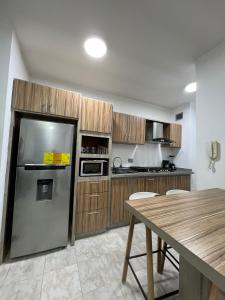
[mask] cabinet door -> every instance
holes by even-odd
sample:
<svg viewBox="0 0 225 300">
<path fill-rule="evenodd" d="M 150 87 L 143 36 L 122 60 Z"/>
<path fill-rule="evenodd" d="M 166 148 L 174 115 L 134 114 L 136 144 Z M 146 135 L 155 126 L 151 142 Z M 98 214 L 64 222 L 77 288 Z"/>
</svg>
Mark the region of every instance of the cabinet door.
<svg viewBox="0 0 225 300">
<path fill-rule="evenodd" d="M 144 144 L 145 142 L 145 136 L 146 120 L 142 118 L 134 116 L 128 116 L 128 130 L 127 143 L 132 144 Z"/>
<path fill-rule="evenodd" d="M 145 178 L 143 177 L 139 178 L 129 178 L 128 181 L 128 192 L 127 197 L 128 198 L 124 199 L 124 202 L 129 199 L 129 196 L 134 193 L 143 192 L 145 192 L 146 191 Z M 124 206 L 124 221 L 125 223 L 129 223 L 130 221 L 131 215 Z"/>
<path fill-rule="evenodd" d="M 48 113 L 55 115 L 64 116 L 66 117 L 79 118 L 80 112 L 80 105 L 81 103 L 80 94 L 75 92 L 67 91 L 65 90 L 52 88 L 50 98 L 49 97 Z"/>
<path fill-rule="evenodd" d="M 76 215 L 76 219 L 75 230 L 76 234 L 89 234 L 94 233 L 105 230 L 106 229 L 107 219 L 107 209 L 99 209 L 101 210 L 90 211 L 86 211 L 81 213 L 77 213 Z"/>
<path fill-rule="evenodd" d="M 168 181 L 168 176 L 160 176 L 162 177 L 157 177 L 157 192 L 161 195 L 165 195 L 167 191 Z"/>
<path fill-rule="evenodd" d="M 177 176 L 177 180 L 178 184 L 177 185 L 179 189 L 183 189 L 184 190 L 190 191 L 191 183 L 191 176 L 189 175 L 183 175 L 181 176 Z"/>
<path fill-rule="evenodd" d="M 168 138 L 169 138 L 174 141 L 174 143 L 166 145 L 166 147 L 179 148 L 181 148 L 182 144 L 182 125 L 178 124 L 165 124 L 164 127 L 164 136 Z"/>
<path fill-rule="evenodd" d="M 158 177 L 146 177 L 145 180 L 145 186 L 146 192 L 150 192 L 159 193 L 158 182 Z"/>
<path fill-rule="evenodd" d="M 129 182 L 128 178 L 119 178 L 117 179 L 112 179 L 111 199 L 111 225 L 123 224 L 125 222 L 124 207 L 124 203 L 129 197 L 130 192 L 129 189 Z"/>
<path fill-rule="evenodd" d="M 105 102 L 87 98 L 82 98 L 81 109 L 81 118 L 80 129 L 83 130 L 98 132 L 105 133 L 111 133 L 112 131 L 112 104 Z"/>
<path fill-rule="evenodd" d="M 80 112 L 81 99 L 79 93 L 49 87 L 33 83 L 20 80 L 14 80 L 13 97 L 13 110 L 20 110 L 32 112 L 37 112 L 46 114 L 50 114 L 62 116 L 75 118 L 79 118 Z"/>
<path fill-rule="evenodd" d="M 138 117 L 125 114 L 116 112 L 114 112 L 113 115 L 113 142 L 119 143 L 136 144 L 144 144 L 145 142 L 145 127 L 146 123 L 145 119 Z"/>
<path fill-rule="evenodd" d="M 181 146 L 182 140 L 181 142 L 182 136 L 182 126 L 179 124 L 170 124 L 170 134 L 171 138 L 174 142 L 171 146 L 171 147 L 175 147 L 180 148 Z"/>
<path fill-rule="evenodd" d="M 47 113 L 48 111 L 48 103 L 50 95 L 51 90 L 49 87 L 36 84 L 33 83 L 20 80 L 14 80 L 13 95 L 13 109 L 16 110 L 28 111 L 32 112 Z"/>
<path fill-rule="evenodd" d="M 118 143 L 128 143 L 128 129 L 129 131 L 128 124 L 128 115 L 120 113 L 114 112 L 113 113 L 113 132 L 112 141 Z"/>
</svg>

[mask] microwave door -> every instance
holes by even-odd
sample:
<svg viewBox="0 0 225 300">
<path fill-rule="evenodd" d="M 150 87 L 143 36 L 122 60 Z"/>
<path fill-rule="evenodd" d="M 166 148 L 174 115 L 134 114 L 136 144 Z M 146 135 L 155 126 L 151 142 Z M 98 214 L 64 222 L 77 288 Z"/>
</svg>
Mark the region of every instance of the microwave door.
<svg viewBox="0 0 225 300">
<path fill-rule="evenodd" d="M 82 161 L 81 164 L 81 176 L 102 176 L 103 174 L 103 162 L 101 161 Z"/>
</svg>

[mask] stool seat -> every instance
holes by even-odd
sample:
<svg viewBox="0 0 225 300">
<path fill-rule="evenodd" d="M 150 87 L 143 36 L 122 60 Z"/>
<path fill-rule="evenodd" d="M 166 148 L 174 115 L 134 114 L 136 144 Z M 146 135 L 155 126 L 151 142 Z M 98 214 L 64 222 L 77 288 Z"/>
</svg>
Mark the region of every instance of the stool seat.
<svg viewBox="0 0 225 300">
<path fill-rule="evenodd" d="M 137 192 L 135 193 L 134 193 L 129 196 L 129 200 L 135 200 L 145 198 L 149 198 L 154 197 L 159 195 L 158 193 L 150 192 Z"/>
<path fill-rule="evenodd" d="M 166 193 L 166 195 L 170 195 L 183 193 L 187 193 L 190 191 L 178 189 L 171 189 L 173 190 L 168 190 Z"/>
</svg>

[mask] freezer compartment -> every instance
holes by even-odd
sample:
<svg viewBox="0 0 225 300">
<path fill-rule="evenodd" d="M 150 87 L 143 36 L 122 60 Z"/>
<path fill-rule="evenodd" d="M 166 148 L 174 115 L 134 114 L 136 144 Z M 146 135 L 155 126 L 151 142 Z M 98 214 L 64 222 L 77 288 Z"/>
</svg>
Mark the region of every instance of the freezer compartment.
<svg viewBox="0 0 225 300">
<path fill-rule="evenodd" d="M 71 166 L 65 166 L 61 168 L 50 169 L 31 169 L 24 167 L 17 167 L 16 178 L 15 196 L 11 245 L 10 256 L 12 258 L 31 254 L 67 245 L 68 237 L 69 210 L 70 204 L 70 184 Z"/>
<path fill-rule="evenodd" d="M 55 153 L 60 155 L 61 153 L 70 154 L 70 157 L 72 157 L 73 142 L 74 132 L 74 125 L 61 123 L 52 122 L 36 120 L 28 119 L 25 118 L 21 120 L 20 129 L 19 142 L 17 162 L 17 166 L 23 166 L 26 164 L 43 164 L 44 162 L 45 153 Z"/>
</svg>

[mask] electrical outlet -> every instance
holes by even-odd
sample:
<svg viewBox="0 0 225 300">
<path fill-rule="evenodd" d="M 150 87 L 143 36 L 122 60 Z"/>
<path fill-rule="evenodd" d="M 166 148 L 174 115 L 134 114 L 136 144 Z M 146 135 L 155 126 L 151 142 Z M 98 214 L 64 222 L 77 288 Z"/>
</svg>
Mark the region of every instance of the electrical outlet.
<svg viewBox="0 0 225 300">
<path fill-rule="evenodd" d="M 133 163 L 133 158 L 128 158 L 128 163 Z"/>
</svg>

